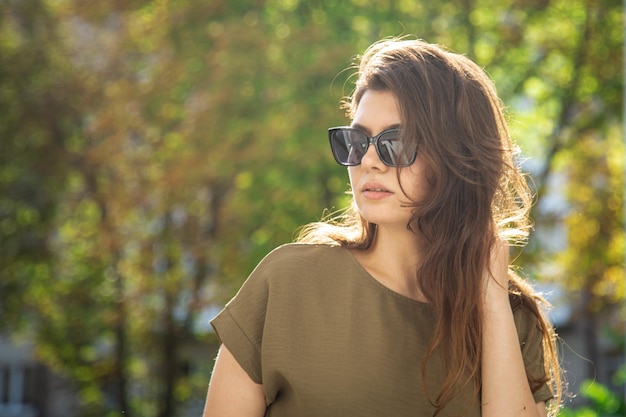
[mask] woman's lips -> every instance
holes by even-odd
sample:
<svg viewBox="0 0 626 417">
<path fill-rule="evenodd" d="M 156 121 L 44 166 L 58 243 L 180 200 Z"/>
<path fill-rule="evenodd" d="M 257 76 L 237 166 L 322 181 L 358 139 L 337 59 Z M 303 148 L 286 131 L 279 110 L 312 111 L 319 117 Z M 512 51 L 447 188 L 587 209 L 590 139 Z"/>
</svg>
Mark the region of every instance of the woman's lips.
<svg viewBox="0 0 626 417">
<path fill-rule="evenodd" d="M 388 197 L 393 194 L 393 193 L 382 185 L 377 183 L 366 183 L 362 188 L 362 192 L 363 196 L 369 199 L 376 200 Z"/>
</svg>

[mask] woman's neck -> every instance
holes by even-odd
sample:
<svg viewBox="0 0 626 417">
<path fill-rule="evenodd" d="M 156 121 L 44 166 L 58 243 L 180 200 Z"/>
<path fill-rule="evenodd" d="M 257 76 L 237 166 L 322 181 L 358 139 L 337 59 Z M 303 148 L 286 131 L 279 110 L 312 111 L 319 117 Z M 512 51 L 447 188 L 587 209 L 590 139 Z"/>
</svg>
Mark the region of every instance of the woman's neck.
<svg viewBox="0 0 626 417">
<path fill-rule="evenodd" d="M 418 285 L 416 273 L 420 259 L 420 246 L 415 234 L 408 230 L 390 230 L 379 228 L 372 244 L 368 249 L 354 251 L 354 256 L 365 269 L 377 280 L 383 285 L 400 294 L 418 301 L 426 301 Z"/>
</svg>

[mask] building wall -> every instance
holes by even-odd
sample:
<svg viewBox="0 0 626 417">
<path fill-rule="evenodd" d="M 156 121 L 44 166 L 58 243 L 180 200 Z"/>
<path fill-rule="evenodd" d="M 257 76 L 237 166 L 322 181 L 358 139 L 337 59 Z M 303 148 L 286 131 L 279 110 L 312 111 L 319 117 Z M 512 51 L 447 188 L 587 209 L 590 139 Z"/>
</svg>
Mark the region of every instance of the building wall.
<svg viewBox="0 0 626 417">
<path fill-rule="evenodd" d="M 0 417 L 73 417 L 77 415 L 75 396 L 68 383 L 52 373 L 36 360 L 32 344 L 22 341 L 15 341 L 6 336 L 0 335 Z"/>
</svg>

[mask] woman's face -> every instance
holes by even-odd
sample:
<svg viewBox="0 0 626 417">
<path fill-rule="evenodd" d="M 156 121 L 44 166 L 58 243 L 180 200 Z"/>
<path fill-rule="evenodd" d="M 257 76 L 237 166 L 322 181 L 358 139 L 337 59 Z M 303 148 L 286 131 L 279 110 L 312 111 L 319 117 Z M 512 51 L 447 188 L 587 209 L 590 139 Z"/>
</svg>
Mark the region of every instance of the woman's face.
<svg viewBox="0 0 626 417">
<path fill-rule="evenodd" d="M 407 207 L 410 202 L 419 201 L 425 194 L 427 183 L 424 164 L 418 150 L 417 158 L 412 165 L 402 168 L 389 167 L 380 160 L 374 145 L 370 145 L 360 164 L 348 168 L 351 186 L 356 204 L 361 214 L 368 222 L 376 224 L 380 227 L 400 227 L 405 230 L 411 215 L 411 207 Z M 358 105 L 352 127 L 362 131 L 372 137 L 387 129 L 395 127 L 401 127 L 401 117 L 395 94 L 385 90 L 367 90 L 363 95 Z M 398 169 L 402 169 L 399 177 L 402 187 L 398 180 Z"/>
</svg>

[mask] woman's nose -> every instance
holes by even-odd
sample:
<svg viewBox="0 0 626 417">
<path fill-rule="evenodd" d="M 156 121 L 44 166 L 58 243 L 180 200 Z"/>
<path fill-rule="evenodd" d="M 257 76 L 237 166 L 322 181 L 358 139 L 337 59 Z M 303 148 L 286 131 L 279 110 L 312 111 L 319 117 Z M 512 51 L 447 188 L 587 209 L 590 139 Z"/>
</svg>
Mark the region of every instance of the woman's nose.
<svg viewBox="0 0 626 417">
<path fill-rule="evenodd" d="M 362 168 L 371 169 L 385 170 L 387 167 L 381 160 L 377 152 L 374 144 L 370 144 L 363 157 L 361 161 Z"/>
</svg>

